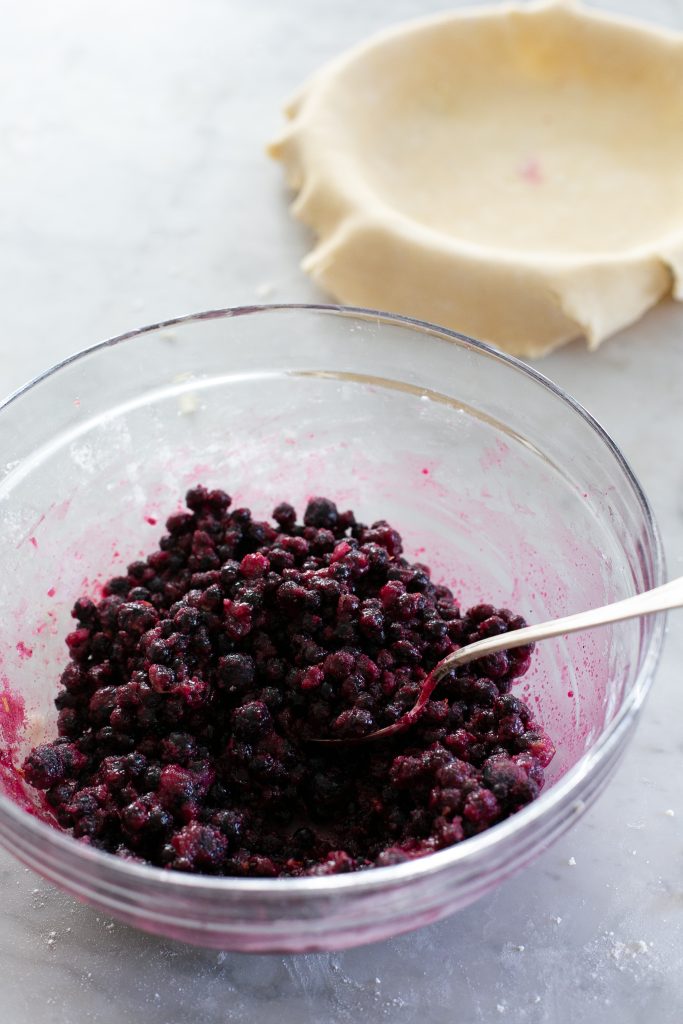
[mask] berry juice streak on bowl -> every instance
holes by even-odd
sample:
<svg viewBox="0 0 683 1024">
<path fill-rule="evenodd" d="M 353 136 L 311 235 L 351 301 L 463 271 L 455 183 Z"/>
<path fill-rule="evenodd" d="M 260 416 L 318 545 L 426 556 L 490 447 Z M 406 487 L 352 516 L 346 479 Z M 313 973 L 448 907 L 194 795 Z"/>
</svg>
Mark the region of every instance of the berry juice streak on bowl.
<svg viewBox="0 0 683 1024">
<path fill-rule="evenodd" d="M 3 679 L 0 694 L 0 775 L 5 791 L 16 802 L 28 810 L 23 790 L 23 778 L 16 766 L 17 754 L 25 724 L 25 710 L 22 698 L 12 692 L 7 679 Z"/>
<path fill-rule="evenodd" d="M 27 784 L 20 766 L 22 761 L 21 752 L 26 747 L 27 717 L 23 699 L 11 689 L 8 679 L 4 677 L 0 681 L 0 768 L 0 779 L 5 794 L 24 810 L 51 824 L 55 824 L 54 817 L 46 804 L 43 796 Z"/>
</svg>

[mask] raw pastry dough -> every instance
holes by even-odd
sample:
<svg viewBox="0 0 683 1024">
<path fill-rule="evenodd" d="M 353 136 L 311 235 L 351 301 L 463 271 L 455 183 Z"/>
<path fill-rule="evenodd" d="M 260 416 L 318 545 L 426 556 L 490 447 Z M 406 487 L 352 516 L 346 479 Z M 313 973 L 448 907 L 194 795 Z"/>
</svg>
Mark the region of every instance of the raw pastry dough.
<svg viewBox="0 0 683 1024">
<path fill-rule="evenodd" d="M 288 181 L 298 193 L 292 211 L 316 232 L 320 240 L 302 264 L 317 282 L 343 302 L 395 311 L 444 324 L 524 356 L 540 355 L 583 333 L 590 347 L 637 318 L 667 292 L 683 299 L 683 37 L 560 2 L 460 11 L 399 26 L 346 53 L 315 75 L 288 108 L 289 125 L 269 151 L 284 162 Z"/>
</svg>

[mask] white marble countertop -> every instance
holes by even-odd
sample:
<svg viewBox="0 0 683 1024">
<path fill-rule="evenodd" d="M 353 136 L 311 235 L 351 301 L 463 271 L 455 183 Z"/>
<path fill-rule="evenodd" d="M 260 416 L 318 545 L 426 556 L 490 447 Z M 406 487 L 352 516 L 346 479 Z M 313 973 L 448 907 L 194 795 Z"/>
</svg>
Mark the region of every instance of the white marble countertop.
<svg viewBox="0 0 683 1024">
<path fill-rule="evenodd" d="M 309 240 L 288 215 L 280 169 L 263 157 L 263 145 L 279 126 L 281 103 L 316 65 L 370 31 L 405 17 L 456 5 L 452 1 L 376 0 L 334 6 L 318 0 L 194 0 L 119 0 L 114 4 L 84 0 L 0 0 L 0 324 L 0 391 L 6 393 L 64 355 L 133 326 L 200 309 L 259 301 L 321 300 L 297 266 Z M 569 1021 L 673 1024 L 683 1019 L 683 686 L 683 619 L 675 617 L 658 677 L 636 737 L 605 794 L 575 828 L 525 872 L 459 915 L 427 929 L 370 947 L 331 955 L 252 957 L 198 950 L 147 937 L 74 903 L 0 851 L 0 1018 L 4 1024 L 220 1024 L 224 1022 L 441 1024 L 497 1021 L 560 1024 Z M 543 361 L 540 368 L 572 393 L 601 420 L 626 453 L 652 501 L 663 532 L 671 574 L 683 572 L 683 307 L 668 302 L 589 358 L 578 343 Z M 600 5 L 683 28 L 683 0 L 611 0 Z"/>
</svg>

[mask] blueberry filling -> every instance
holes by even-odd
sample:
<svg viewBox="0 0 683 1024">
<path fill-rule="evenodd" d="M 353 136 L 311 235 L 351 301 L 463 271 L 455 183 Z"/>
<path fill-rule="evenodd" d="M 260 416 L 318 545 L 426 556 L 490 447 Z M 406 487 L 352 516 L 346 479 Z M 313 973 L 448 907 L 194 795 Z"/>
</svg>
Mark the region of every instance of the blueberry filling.
<svg viewBox="0 0 683 1024">
<path fill-rule="evenodd" d="M 509 693 L 513 680 L 528 670 L 532 651 L 526 647 L 473 662 L 442 679 L 414 725 L 389 739 L 361 745 L 314 746 L 311 738 L 357 739 L 399 720 L 413 705 L 430 670 L 448 653 L 477 639 L 523 627 L 523 618 L 483 603 L 462 613 L 449 588 L 433 584 L 427 566 L 404 559 L 400 535 L 383 520 L 366 527 L 323 496 L 310 499 L 301 524 L 290 504 L 278 504 L 271 523 L 255 520 L 247 508 L 232 509 L 229 495 L 197 485 L 186 496 L 187 510 L 170 516 L 157 550 L 108 582 L 99 603 L 81 597 L 73 608 L 76 627 L 66 638 L 70 656 L 57 697 L 59 738 L 33 748 L 22 767 L 29 783 L 44 791 L 59 824 L 80 840 L 108 852 L 181 871 L 236 876 L 296 876 L 333 874 L 399 863 L 455 844 L 510 816 L 537 796 L 555 749 L 524 701 Z"/>
</svg>

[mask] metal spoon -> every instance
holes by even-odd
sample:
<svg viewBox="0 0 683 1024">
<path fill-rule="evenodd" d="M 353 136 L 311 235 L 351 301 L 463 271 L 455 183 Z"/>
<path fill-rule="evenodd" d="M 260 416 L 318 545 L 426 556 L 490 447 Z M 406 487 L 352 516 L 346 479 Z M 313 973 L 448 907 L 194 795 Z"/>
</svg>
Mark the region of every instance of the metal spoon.
<svg viewBox="0 0 683 1024">
<path fill-rule="evenodd" d="M 315 743 L 335 744 L 362 743 L 383 738 L 404 730 L 416 722 L 439 681 L 453 669 L 490 654 L 515 648 L 551 638 L 683 606 L 683 576 L 656 588 L 599 608 L 574 614 L 480 640 L 461 648 L 442 659 L 425 680 L 415 705 L 399 719 L 390 725 L 363 736 L 347 739 L 311 740 Z"/>
</svg>

